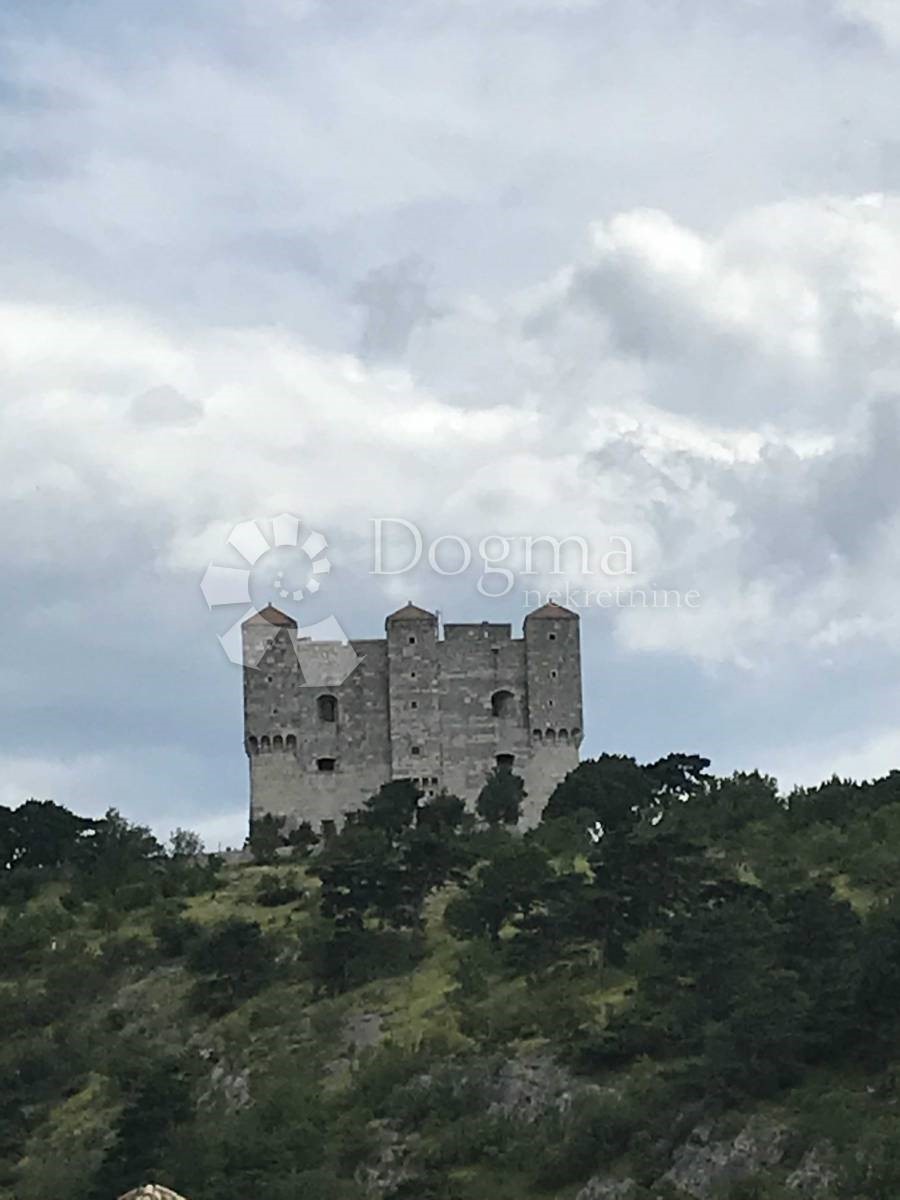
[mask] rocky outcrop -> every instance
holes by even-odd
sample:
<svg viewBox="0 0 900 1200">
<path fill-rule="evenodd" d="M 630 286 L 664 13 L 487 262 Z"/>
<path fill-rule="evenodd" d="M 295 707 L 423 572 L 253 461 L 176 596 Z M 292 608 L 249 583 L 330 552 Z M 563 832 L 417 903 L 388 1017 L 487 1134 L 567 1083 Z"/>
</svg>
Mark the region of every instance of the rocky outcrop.
<svg viewBox="0 0 900 1200">
<path fill-rule="evenodd" d="M 636 1200 L 638 1193 L 638 1186 L 633 1179 L 616 1179 L 606 1176 L 602 1177 L 598 1176 L 593 1178 L 577 1193 L 576 1200 Z"/>
<path fill-rule="evenodd" d="M 380 1013 L 363 1011 L 349 1014 L 344 1022 L 341 1038 L 344 1045 L 349 1053 L 354 1056 L 363 1051 L 377 1046 L 385 1038 L 384 1019 Z"/>
<path fill-rule="evenodd" d="M 661 1183 L 667 1183 L 697 1200 L 708 1200 L 729 1185 L 758 1174 L 765 1169 L 778 1166 L 784 1158 L 790 1135 L 788 1128 L 762 1117 L 753 1117 L 734 1138 L 714 1138 L 714 1125 L 706 1122 L 694 1128 L 686 1143 L 674 1152 L 672 1167 L 662 1176 Z"/>
<path fill-rule="evenodd" d="M 378 1142 L 378 1149 L 375 1155 L 358 1169 L 355 1177 L 367 1196 L 374 1200 L 382 1200 L 403 1184 L 412 1180 L 416 1173 L 415 1154 L 420 1141 L 416 1135 L 402 1135 L 385 1121 L 370 1122 L 369 1131 Z"/>
<path fill-rule="evenodd" d="M 505 1060 L 486 1083 L 490 1113 L 530 1123 L 548 1111 L 566 1112 L 576 1099 L 589 1094 L 598 1095 L 604 1090 L 595 1085 L 578 1079 L 548 1056 L 536 1055 Z"/>
<path fill-rule="evenodd" d="M 830 1143 L 822 1141 L 805 1153 L 796 1169 L 789 1174 L 786 1180 L 786 1186 L 800 1197 L 816 1200 L 830 1196 L 837 1182 L 837 1173 L 834 1162 L 834 1152 Z"/>
</svg>

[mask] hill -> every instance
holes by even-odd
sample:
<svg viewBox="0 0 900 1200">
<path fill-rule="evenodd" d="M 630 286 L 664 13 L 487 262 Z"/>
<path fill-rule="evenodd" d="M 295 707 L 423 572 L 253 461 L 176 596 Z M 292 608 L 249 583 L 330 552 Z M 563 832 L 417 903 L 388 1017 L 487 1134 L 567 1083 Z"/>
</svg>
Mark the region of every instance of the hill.
<svg viewBox="0 0 900 1200">
<path fill-rule="evenodd" d="M 0 811 L 0 1024 L 0 1196 L 7 1200 L 108 1200 L 152 1180 L 194 1200 L 413 1200 L 647 1200 L 651 1197 L 896 1197 L 900 1192 L 900 1124 L 897 1071 L 900 1024 L 900 772 L 871 783 L 836 780 L 783 797 L 764 774 L 712 777 L 702 757 L 673 755 L 651 765 L 612 755 L 582 764 L 556 790 L 540 827 L 522 838 L 508 827 L 521 800 L 520 781 L 498 771 L 483 794 L 477 825 L 453 796 L 423 804 L 409 782 L 388 784 L 324 846 L 304 827 L 287 837 L 274 821 L 252 831 L 253 863 L 232 865 L 199 854 L 196 839 L 180 830 L 167 849 L 115 811 L 91 822 L 46 801 Z"/>
</svg>

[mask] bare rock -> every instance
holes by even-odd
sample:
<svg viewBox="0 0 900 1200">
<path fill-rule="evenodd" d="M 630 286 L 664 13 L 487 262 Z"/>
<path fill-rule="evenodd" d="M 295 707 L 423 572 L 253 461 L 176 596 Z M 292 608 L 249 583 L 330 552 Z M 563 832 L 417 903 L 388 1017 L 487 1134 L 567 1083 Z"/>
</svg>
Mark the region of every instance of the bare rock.
<svg viewBox="0 0 900 1200">
<path fill-rule="evenodd" d="M 778 1165 L 783 1159 L 790 1134 L 788 1128 L 761 1117 L 755 1117 L 732 1139 L 714 1139 L 714 1128 L 708 1121 L 696 1127 L 686 1143 L 675 1152 L 673 1166 L 662 1176 L 661 1183 L 668 1183 L 698 1200 L 707 1200 L 729 1184 L 754 1176 L 764 1169 Z"/>
<path fill-rule="evenodd" d="M 589 1094 L 601 1094 L 603 1090 L 596 1085 L 579 1080 L 548 1056 L 535 1056 L 514 1058 L 504 1061 L 487 1085 L 490 1113 L 509 1117 L 530 1123 L 549 1110 L 566 1113 L 576 1098 Z"/>
<path fill-rule="evenodd" d="M 415 1152 L 419 1140 L 415 1135 L 403 1136 L 384 1121 L 371 1122 L 369 1127 L 378 1140 L 378 1152 L 356 1171 L 356 1180 L 370 1200 L 381 1200 L 395 1191 L 401 1185 L 413 1179 L 416 1175 Z"/>
<path fill-rule="evenodd" d="M 575 1200 L 635 1200 L 638 1195 L 638 1184 L 632 1179 L 615 1179 L 608 1176 L 596 1176 L 589 1180 L 587 1184 L 577 1193 Z"/>
<path fill-rule="evenodd" d="M 383 1018 L 379 1012 L 361 1012 L 349 1014 L 344 1023 L 342 1033 L 343 1041 L 349 1051 L 355 1054 L 378 1045 L 384 1039 Z"/>
<path fill-rule="evenodd" d="M 201 1099 L 208 1100 L 215 1096 L 221 1097 L 230 1112 L 238 1111 L 248 1106 L 251 1100 L 250 1083 L 250 1070 L 246 1068 L 230 1071 L 222 1064 L 217 1064 L 211 1069 L 209 1088 Z"/>
<path fill-rule="evenodd" d="M 786 1186 L 797 1193 L 798 1197 L 816 1198 L 829 1196 L 834 1190 L 837 1180 L 833 1149 L 830 1143 L 824 1141 L 812 1147 L 803 1157 L 795 1170 L 787 1177 Z"/>
</svg>

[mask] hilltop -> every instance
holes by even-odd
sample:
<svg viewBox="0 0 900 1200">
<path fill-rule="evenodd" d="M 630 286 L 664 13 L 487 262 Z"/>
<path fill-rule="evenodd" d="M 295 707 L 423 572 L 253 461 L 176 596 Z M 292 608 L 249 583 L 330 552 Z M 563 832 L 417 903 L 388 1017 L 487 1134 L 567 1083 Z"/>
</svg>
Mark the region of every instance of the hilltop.
<svg viewBox="0 0 900 1200">
<path fill-rule="evenodd" d="M 645 766 L 615 755 L 582 764 L 556 789 L 540 826 L 523 837 L 511 830 L 522 787 L 512 772 L 497 771 L 482 794 L 477 824 L 453 796 L 422 800 L 408 781 L 387 785 L 324 846 L 303 826 L 286 840 L 275 821 L 252 831 L 253 863 L 226 866 L 180 830 L 167 848 L 116 812 L 90 822 L 46 801 L 0 812 L 0 952 L 4 966 L 0 1000 L 0 1196 L 7 1200 L 109 1200 L 152 1180 L 194 1200 L 540 1200 L 647 1200 L 651 1197 L 894 1197 L 900 1193 L 900 1125 L 896 1074 L 900 1008 L 900 921 L 896 869 L 900 838 L 900 772 L 869 784 L 835 780 L 782 797 L 773 779 L 754 773 L 715 778 L 702 757 L 675 755 Z"/>
</svg>

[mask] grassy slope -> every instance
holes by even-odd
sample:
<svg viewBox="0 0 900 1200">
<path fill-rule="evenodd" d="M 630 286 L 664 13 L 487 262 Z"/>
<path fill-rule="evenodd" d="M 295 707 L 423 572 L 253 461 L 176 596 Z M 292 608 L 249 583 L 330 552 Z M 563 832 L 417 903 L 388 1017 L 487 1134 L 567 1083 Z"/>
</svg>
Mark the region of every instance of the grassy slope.
<svg viewBox="0 0 900 1200">
<path fill-rule="evenodd" d="M 358 1064 L 367 1054 L 348 1044 L 341 1034 L 353 1014 L 378 1013 L 384 1037 L 400 1046 L 443 1045 L 447 1054 L 472 1047 L 472 1040 L 460 1027 L 458 1008 L 448 1000 L 460 947 L 443 928 L 442 915 L 448 896 L 442 893 L 429 901 L 425 957 L 408 973 L 371 983 L 339 998 L 314 999 L 308 982 L 276 982 L 230 1014 L 216 1020 L 191 1013 L 187 1000 L 192 979 L 183 965 L 128 967 L 108 993 L 98 997 L 87 1016 L 86 1029 L 105 1030 L 114 1011 L 120 1037 L 141 1037 L 173 1050 L 188 1042 L 202 1048 L 234 1074 L 249 1065 L 257 1077 L 294 1052 L 314 1059 L 327 1080 L 327 1093 L 339 1097 L 352 1093 Z M 217 892 L 190 899 L 184 915 L 207 926 L 234 916 L 256 921 L 265 929 L 295 935 L 312 919 L 316 883 L 295 866 L 268 868 L 227 867 Z M 825 1071 L 809 1075 L 802 1086 L 781 1098 L 776 1110 L 808 1130 L 810 1140 L 834 1130 L 867 1127 L 893 1108 L 895 1097 L 873 1094 L 868 1080 L 851 1074 Z M 49 1107 L 21 1156 L 27 1160 L 38 1144 L 50 1142 L 75 1169 L 89 1170 L 101 1152 L 116 1105 L 106 1081 L 93 1073 L 75 1090 L 62 1094 Z M 532 1187 L 525 1163 L 521 1172 L 508 1164 L 454 1167 L 449 1171 L 462 1195 L 473 1200 L 536 1200 L 549 1195 Z M 506 1041 L 505 1055 L 552 1046 L 552 1031 L 516 1033 L 516 1010 L 530 1000 L 524 980 L 495 980 L 484 1008 L 485 1021 L 498 1020 L 498 1043 Z M 257 903 L 255 892 L 262 874 L 299 875 L 310 892 L 304 901 L 270 909 Z M 606 973 L 589 989 L 579 984 L 598 1016 L 623 1001 L 631 981 L 621 973 Z M 152 942 L 148 911 L 127 914 L 114 934 Z M 872 893 L 837 876 L 836 889 L 863 912 L 872 902 Z M 65 936 L 79 936 L 96 946 L 107 936 L 92 928 L 86 911 Z M 29 903 L 31 907 L 58 903 L 61 889 L 55 885 Z M 564 1200 L 577 1192 L 575 1186 L 551 1193 Z M 54 1194 L 53 1174 L 44 1180 L 45 1195 Z M 12 1190 L 0 1190 L 3 1200 L 14 1200 Z M 52 966 L 48 954 L 41 970 Z M 32 981 L 37 989 L 41 972 Z"/>
</svg>

